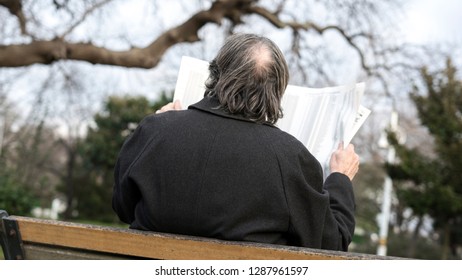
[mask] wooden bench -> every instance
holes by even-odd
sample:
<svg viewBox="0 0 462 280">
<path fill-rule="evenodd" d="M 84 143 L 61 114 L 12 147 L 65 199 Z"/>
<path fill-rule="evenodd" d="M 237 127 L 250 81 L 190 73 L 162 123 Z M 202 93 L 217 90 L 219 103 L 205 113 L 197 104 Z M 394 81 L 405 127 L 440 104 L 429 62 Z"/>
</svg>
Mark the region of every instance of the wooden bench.
<svg viewBox="0 0 462 280">
<path fill-rule="evenodd" d="M 4 211 L 0 210 L 1 223 L 0 227 L 1 243 L 5 259 L 45 259 L 49 260 L 60 259 L 163 259 L 177 260 L 210 259 L 216 260 L 231 259 L 252 259 L 256 260 L 269 259 L 308 259 L 315 260 L 322 259 L 327 260 L 370 259 L 392 259 L 388 257 L 382 257 L 373 255 L 323 250 L 277 245 L 229 241 L 180 235 L 151 232 L 58 221 L 16 216 L 10 216 Z"/>
</svg>

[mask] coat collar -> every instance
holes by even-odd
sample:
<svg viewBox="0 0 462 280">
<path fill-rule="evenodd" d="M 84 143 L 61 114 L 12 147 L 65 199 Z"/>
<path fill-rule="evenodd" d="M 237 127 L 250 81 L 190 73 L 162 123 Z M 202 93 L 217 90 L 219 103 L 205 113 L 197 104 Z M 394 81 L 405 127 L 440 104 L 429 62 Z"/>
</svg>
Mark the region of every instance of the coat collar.
<svg viewBox="0 0 462 280">
<path fill-rule="evenodd" d="M 234 119 L 248 122 L 255 123 L 255 122 L 242 116 L 237 114 L 233 114 L 225 112 L 220 106 L 219 100 L 217 98 L 213 97 L 206 96 L 200 101 L 196 103 L 189 106 L 188 109 L 195 109 L 203 111 L 217 115 L 222 117 Z M 270 123 L 265 123 L 263 124 L 268 125 L 273 127 L 275 126 Z"/>
</svg>

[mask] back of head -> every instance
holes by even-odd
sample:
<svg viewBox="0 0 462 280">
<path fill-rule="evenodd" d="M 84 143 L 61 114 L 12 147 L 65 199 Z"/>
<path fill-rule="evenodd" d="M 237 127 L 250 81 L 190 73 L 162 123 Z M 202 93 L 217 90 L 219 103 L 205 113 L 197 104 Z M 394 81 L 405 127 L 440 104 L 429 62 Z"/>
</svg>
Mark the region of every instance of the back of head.
<svg viewBox="0 0 462 280">
<path fill-rule="evenodd" d="M 249 34 L 236 34 L 229 37 L 215 58 L 210 64 L 210 75 L 207 81 L 205 95 L 217 97 L 223 109 L 231 114 L 238 114 L 259 123 L 267 122 L 274 123 L 283 115 L 280 104 L 282 96 L 287 86 L 289 77 L 287 64 L 281 51 L 271 40 L 257 35 Z"/>
</svg>

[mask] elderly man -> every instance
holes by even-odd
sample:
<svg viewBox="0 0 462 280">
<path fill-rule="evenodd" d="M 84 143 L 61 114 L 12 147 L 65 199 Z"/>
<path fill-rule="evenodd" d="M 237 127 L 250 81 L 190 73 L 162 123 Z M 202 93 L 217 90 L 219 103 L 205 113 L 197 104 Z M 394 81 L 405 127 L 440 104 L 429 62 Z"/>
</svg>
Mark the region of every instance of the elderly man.
<svg viewBox="0 0 462 280">
<path fill-rule="evenodd" d="M 223 239 L 280 244 L 346 251 L 353 235 L 355 223 L 354 212 L 355 204 L 351 180 L 359 169 L 359 159 L 352 145 L 344 148 L 341 144 L 331 157 L 330 167 L 331 173 L 323 183 L 322 167 L 303 144 L 274 125 L 282 115 L 281 100 L 289 79 L 288 67 L 280 49 L 270 39 L 250 34 L 239 34 L 229 37 L 211 64 L 204 99 L 185 110 L 176 110 L 181 106 L 177 103 L 168 104 L 159 113 L 146 117 L 121 149 L 115 169 L 115 182 L 113 200 L 113 207 L 120 219 L 136 229 L 192 235 Z"/>
</svg>

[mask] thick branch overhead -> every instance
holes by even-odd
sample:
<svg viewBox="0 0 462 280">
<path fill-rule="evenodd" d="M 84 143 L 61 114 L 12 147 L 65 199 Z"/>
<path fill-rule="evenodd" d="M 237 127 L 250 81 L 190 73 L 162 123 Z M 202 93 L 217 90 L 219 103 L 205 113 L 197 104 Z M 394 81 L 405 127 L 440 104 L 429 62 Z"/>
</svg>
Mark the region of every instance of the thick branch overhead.
<svg viewBox="0 0 462 280">
<path fill-rule="evenodd" d="M 102 0 L 86 8 L 85 12 L 61 34 L 55 40 L 33 40 L 29 43 L 25 44 L 0 46 L 0 67 L 17 67 L 35 64 L 49 64 L 59 60 L 73 60 L 84 61 L 94 64 L 100 64 L 150 69 L 156 67 L 167 50 L 174 45 L 185 42 L 194 42 L 200 40 L 198 33 L 205 24 L 211 23 L 220 25 L 225 18 L 235 25 L 243 23 L 248 15 L 257 15 L 279 29 L 290 28 L 295 32 L 312 30 L 320 34 L 328 30 L 336 30 L 359 55 L 362 67 L 370 73 L 369 68 L 362 50 L 355 42 L 355 37 L 365 37 L 364 34 L 349 35 L 342 27 L 334 25 L 326 26 L 320 26 L 312 22 L 283 21 L 279 16 L 285 2 L 281 2 L 273 13 L 260 5 L 258 0 L 224 0 L 214 1 L 210 7 L 198 12 L 181 24 L 165 31 L 144 48 L 133 48 L 123 51 L 112 50 L 108 47 L 98 46 L 92 43 L 76 43 L 67 41 L 67 37 L 86 19 L 89 14 L 100 8 L 111 0 Z M 0 0 L 0 5 L 7 8 L 9 12 L 18 18 L 22 34 L 26 35 L 26 19 L 22 10 L 22 4 L 20 0 Z"/>
</svg>

